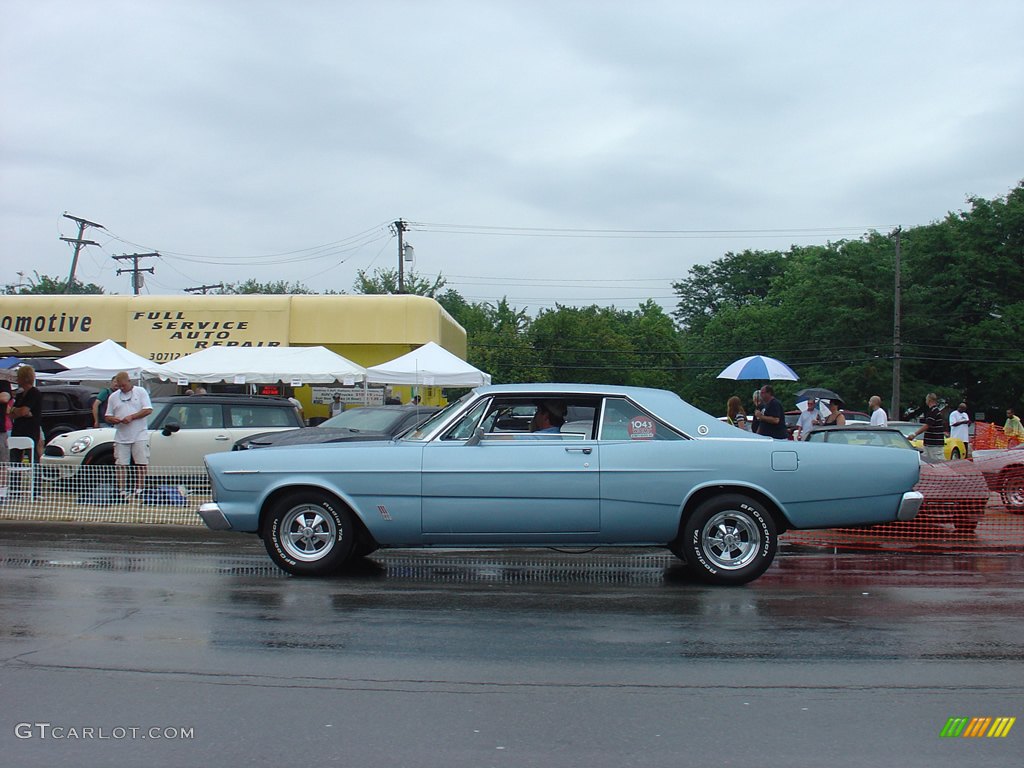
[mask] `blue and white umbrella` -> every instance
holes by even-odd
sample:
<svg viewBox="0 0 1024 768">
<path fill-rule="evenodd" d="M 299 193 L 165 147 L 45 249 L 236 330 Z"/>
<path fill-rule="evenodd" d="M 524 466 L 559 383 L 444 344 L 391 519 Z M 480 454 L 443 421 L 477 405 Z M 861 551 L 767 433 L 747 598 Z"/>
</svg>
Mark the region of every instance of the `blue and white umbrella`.
<svg viewBox="0 0 1024 768">
<path fill-rule="evenodd" d="M 800 377 L 788 365 L 774 358 L 761 355 L 756 355 L 743 358 L 734 362 L 724 369 L 716 378 L 722 379 L 741 380 L 774 380 L 797 381 Z"/>
</svg>

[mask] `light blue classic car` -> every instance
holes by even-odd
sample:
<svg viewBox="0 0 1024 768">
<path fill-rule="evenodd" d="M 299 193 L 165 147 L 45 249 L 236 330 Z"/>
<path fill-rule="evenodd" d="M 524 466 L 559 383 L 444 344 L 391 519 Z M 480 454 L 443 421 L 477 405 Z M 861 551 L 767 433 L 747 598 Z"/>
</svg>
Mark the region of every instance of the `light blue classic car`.
<svg viewBox="0 0 1024 768">
<path fill-rule="evenodd" d="M 877 448 L 781 441 L 750 435 L 696 409 L 669 391 L 615 386 L 538 384 L 481 387 L 396 440 L 276 447 L 206 456 L 215 501 L 202 505 L 198 512 L 209 528 L 260 534 L 273 561 L 294 575 L 324 575 L 337 571 L 346 561 L 383 547 L 634 546 L 668 547 L 696 576 L 715 584 L 743 584 L 763 574 L 774 558 L 779 534 L 786 530 L 865 525 L 912 519 L 921 505 L 922 495 L 911 490 L 920 477 L 918 453 Z"/>
</svg>

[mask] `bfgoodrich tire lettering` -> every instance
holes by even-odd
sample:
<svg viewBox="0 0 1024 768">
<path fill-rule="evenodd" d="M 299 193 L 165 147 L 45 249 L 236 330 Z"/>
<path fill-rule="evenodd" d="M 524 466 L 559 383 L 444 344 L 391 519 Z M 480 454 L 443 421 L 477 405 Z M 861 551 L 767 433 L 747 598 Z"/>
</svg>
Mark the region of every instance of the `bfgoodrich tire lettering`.
<svg viewBox="0 0 1024 768">
<path fill-rule="evenodd" d="M 323 576 L 334 572 L 348 559 L 354 544 L 355 532 L 350 514 L 332 497 L 319 491 L 298 491 L 279 499 L 270 510 L 264 534 L 264 542 L 268 553 L 277 565 L 289 573 L 302 576 Z"/>
<path fill-rule="evenodd" d="M 762 504 L 748 497 L 738 494 L 723 494 L 701 503 L 685 522 L 680 542 L 688 568 L 699 578 L 710 583 L 722 585 L 738 585 L 746 583 L 760 576 L 773 561 L 777 548 L 777 534 L 774 520 Z"/>
</svg>

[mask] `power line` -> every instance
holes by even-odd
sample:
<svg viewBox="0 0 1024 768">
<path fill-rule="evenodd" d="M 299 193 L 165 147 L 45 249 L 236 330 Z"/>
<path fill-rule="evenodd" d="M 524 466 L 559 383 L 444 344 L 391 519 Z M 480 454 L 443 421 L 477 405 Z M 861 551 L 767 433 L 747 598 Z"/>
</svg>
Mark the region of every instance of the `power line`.
<svg viewBox="0 0 1024 768">
<path fill-rule="evenodd" d="M 170 249 L 159 249 L 161 254 L 165 258 L 171 257 L 184 262 L 203 263 L 230 264 L 234 266 L 252 266 L 271 265 L 328 258 L 353 251 L 384 238 L 389 238 L 386 223 L 342 239 L 309 247 L 265 254 L 250 254 L 242 256 L 234 256 L 219 254 L 215 256 L 177 251 Z M 141 248 L 152 248 L 152 246 L 140 244 L 111 233 L 114 239 L 126 245 Z"/>
<path fill-rule="evenodd" d="M 737 236 L 754 237 L 820 236 L 824 234 L 848 235 L 861 235 L 868 231 L 877 231 L 890 228 L 894 225 L 791 228 L 736 229 L 601 229 L 449 224 L 422 222 L 409 222 L 410 226 L 418 231 L 454 234 L 547 237 L 570 237 L 591 238 L 596 237 L 650 239 L 667 238 L 671 239 L 733 237 Z"/>
</svg>

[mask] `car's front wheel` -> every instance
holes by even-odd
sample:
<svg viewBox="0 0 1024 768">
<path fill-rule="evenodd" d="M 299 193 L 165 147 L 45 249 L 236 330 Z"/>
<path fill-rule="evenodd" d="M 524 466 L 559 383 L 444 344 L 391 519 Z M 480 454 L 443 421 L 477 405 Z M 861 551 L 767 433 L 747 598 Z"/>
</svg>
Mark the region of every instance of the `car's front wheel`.
<svg viewBox="0 0 1024 768">
<path fill-rule="evenodd" d="M 763 505 L 749 497 L 738 494 L 724 494 L 704 501 L 685 521 L 680 538 L 673 547 L 686 563 L 688 568 L 700 579 L 717 585 L 740 585 L 756 579 L 771 565 L 777 549 L 777 532 L 773 518 Z"/>
<path fill-rule="evenodd" d="M 1004 470 L 1001 476 L 1000 489 L 1000 497 L 1007 511 L 1013 514 L 1024 514 L 1024 467 L 1016 466 Z"/>
<path fill-rule="evenodd" d="M 278 500 L 270 511 L 264 531 L 264 542 L 268 553 L 277 565 L 294 576 L 323 576 L 334 572 L 349 558 L 355 539 L 355 530 L 350 513 L 331 496 L 317 491 L 299 491 L 287 495 Z"/>
</svg>

